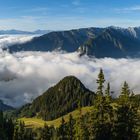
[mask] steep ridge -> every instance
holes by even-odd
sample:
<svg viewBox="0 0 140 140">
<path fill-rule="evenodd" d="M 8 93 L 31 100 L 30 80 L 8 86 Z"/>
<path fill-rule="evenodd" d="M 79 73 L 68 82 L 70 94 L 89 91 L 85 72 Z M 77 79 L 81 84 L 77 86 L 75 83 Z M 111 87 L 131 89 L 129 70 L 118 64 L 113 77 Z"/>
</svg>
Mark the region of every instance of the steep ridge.
<svg viewBox="0 0 140 140">
<path fill-rule="evenodd" d="M 64 31 L 52 32 L 48 34 L 38 37 L 37 37 L 30 41 L 23 44 L 18 44 L 11 46 L 9 46 L 9 50 L 12 54 L 12 52 L 25 51 L 59 51 L 72 52 L 79 51 L 81 55 L 85 54 L 93 56 L 97 58 L 111 57 L 114 58 L 123 58 L 130 57 L 134 58 L 136 57 L 140 57 L 140 28 L 138 27 L 133 28 L 129 27 L 130 28 L 124 28 L 114 27 L 110 26 L 112 27 L 102 28 L 87 28 L 74 30 Z"/>
<path fill-rule="evenodd" d="M 101 34 L 95 38 L 89 40 L 82 46 L 81 47 L 85 49 L 82 49 L 87 51 L 85 52 L 87 55 L 91 55 L 96 57 L 99 58 L 107 57 L 118 58 L 123 58 L 130 57 L 134 58 L 136 57 L 140 57 L 139 53 L 140 51 L 140 42 L 139 38 L 138 38 L 127 29 L 114 28 L 110 27 L 111 28 L 108 28 Z"/>
<path fill-rule="evenodd" d="M 77 51 L 78 47 L 81 45 L 90 38 L 93 38 L 100 34 L 104 29 L 102 28 L 86 28 L 82 29 L 78 29 L 76 30 L 64 31 L 52 32 L 48 34 L 46 34 L 42 36 L 34 38 L 33 40 L 27 43 L 22 44 L 18 44 L 11 46 L 9 46 L 9 50 L 10 52 L 27 51 L 53 51 L 60 50 L 68 52 L 72 52 Z"/>
<path fill-rule="evenodd" d="M 78 108 L 78 102 L 82 103 L 81 104 L 81 106 L 90 106 L 92 103 L 94 99 L 95 94 L 89 90 L 82 84 L 80 80 L 73 76 L 68 76 L 63 79 L 57 84 L 53 87 L 50 88 L 44 93 L 33 101 L 32 104 L 27 104 L 17 111 L 18 117 L 38 117 L 43 119 L 44 120 L 52 120 L 64 115 Z"/>
</svg>

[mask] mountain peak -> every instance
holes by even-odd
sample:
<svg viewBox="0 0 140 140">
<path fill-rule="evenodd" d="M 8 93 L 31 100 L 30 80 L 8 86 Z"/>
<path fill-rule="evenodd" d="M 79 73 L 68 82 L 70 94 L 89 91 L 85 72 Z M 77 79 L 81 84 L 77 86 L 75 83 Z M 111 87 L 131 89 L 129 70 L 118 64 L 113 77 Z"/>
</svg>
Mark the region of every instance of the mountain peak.
<svg viewBox="0 0 140 140">
<path fill-rule="evenodd" d="M 44 93 L 40 96 L 34 100 L 32 104 L 24 107 L 19 111 L 20 113 L 18 114 L 22 117 L 34 117 L 36 116 L 44 119 L 45 120 L 50 120 L 55 119 L 72 111 L 78 108 L 78 101 L 82 102 L 81 103 L 81 106 L 86 106 L 91 105 L 95 94 L 91 91 L 86 88 L 85 87 L 81 82 L 81 81 L 74 76 L 68 76 L 64 78 L 54 86 L 50 88 Z"/>
<path fill-rule="evenodd" d="M 77 84 L 84 86 L 81 82 L 77 77 L 70 75 L 72 76 L 67 76 L 62 79 L 56 86 L 59 85 L 64 84 L 68 85 L 67 84 L 75 85 L 74 84 L 76 85 Z"/>
</svg>

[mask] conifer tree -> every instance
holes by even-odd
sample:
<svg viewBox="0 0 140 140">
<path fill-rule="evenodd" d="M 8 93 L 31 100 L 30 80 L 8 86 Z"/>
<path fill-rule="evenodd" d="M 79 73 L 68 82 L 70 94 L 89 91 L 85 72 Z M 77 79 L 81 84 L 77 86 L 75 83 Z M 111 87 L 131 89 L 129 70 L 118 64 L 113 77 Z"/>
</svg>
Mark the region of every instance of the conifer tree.
<svg viewBox="0 0 140 140">
<path fill-rule="evenodd" d="M 12 140 L 14 132 L 14 123 L 12 119 L 8 119 L 6 116 L 4 120 L 5 120 L 4 126 L 5 128 L 5 132 L 8 140 Z"/>
<path fill-rule="evenodd" d="M 0 140 L 6 140 L 6 138 L 7 140 L 6 135 L 4 127 L 4 118 L 3 113 L 4 112 L 0 111 Z"/>
<path fill-rule="evenodd" d="M 108 117 L 105 119 L 111 122 L 113 122 L 114 117 L 114 113 L 113 108 L 111 104 L 112 100 L 111 92 L 110 91 L 110 82 L 109 84 L 108 82 L 107 87 L 105 91 L 105 95 L 104 99 L 105 97 L 104 104 L 104 108 L 106 113 L 106 117 Z"/>
<path fill-rule="evenodd" d="M 19 136 L 18 129 L 16 126 L 14 130 L 13 140 L 19 140 Z"/>
<path fill-rule="evenodd" d="M 66 123 L 63 117 L 62 116 L 61 124 L 59 128 L 59 139 L 62 140 L 66 140 L 67 138 L 67 130 Z"/>
<path fill-rule="evenodd" d="M 98 75 L 97 83 L 98 85 L 96 95 L 97 93 L 95 100 L 95 105 L 96 109 L 100 112 L 97 113 L 97 115 L 101 122 L 103 121 L 104 114 L 103 110 L 104 111 L 103 109 L 104 101 L 105 100 L 103 91 L 104 85 L 105 80 L 103 71 L 101 68 L 100 71 Z"/>
<path fill-rule="evenodd" d="M 110 89 L 110 85 L 108 82 L 107 87 L 105 91 L 105 95 L 103 91 L 105 79 L 104 76 L 102 68 L 98 76 L 97 83 L 98 84 L 95 101 L 94 104 L 95 102 L 93 109 L 91 113 L 90 122 L 89 133 L 90 131 L 90 139 L 94 139 L 99 140 L 106 139 L 110 140 L 109 139 L 111 136 L 111 130 L 112 122 L 111 124 L 112 113 L 113 109 L 110 104 L 111 102 Z"/>
<path fill-rule="evenodd" d="M 68 140 L 74 140 L 75 130 L 74 131 L 75 120 L 74 120 L 72 115 L 70 113 L 69 117 L 68 126 Z"/>
<path fill-rule="evenodd" d="M 18 132 L 19 136 L 18 135 L 19 139 L 20 140 L 25 140 L 25 126 L 24 122 L 20 121 L 19 124 L 18 128 Z"/>
<path fill-rule="evenodd" d="M 79 99 L 78 104 L 78 118 L 76 119 L 75 128 L 75 140 L 86 140 L 85 135 L 86 137 L 86 135 L 85 131 L 86 133 L 85 129 L 86 129 L 84 122 L 84 116 L 82 115 L 81 104 Z"/>
<path fill-rule="evenodd" d="M 98 75 L 98 79 L 96 81 L 98 85 L 97 89 L 97 93 L 96 91 L 97 95 L 103 95 L 104 82 L 105 82 L 104 74 L 102 69 L 100 69 L 100 71 Z"/>
<path fill-rule="evenodd" d="M 27 128 L 25 133 L 26 133 L 25 139 L 28 140 L 34 140 L 34 135 L 31 128 L 31 130 L 28 129 L 27 131 Z"/>
<path fill-rule="evenodd" d="M 49 128 L 47 124 L 45 122 L 44 127 L 41 132 L 41 140 L 50 140 L 51 138 L 51 133 Z"/>
<path fill-rule="evenodd" d="M 129 96 L 130 98 L 131 94 L 128 83 L 125 81 L 121 90 L 121 93 L 119 97 L 120 104 L 125 105 L 128 103 L 129 103 L 129 98 L 130 100 Z"/>
<path fill-rule="evenodd" d="M 138 127 L 138 124 L 140 121 L 138 113 L 138 108 L 132 104 L 131 100 L 130 100 L 132 95 L 131 94 L 129 87 L 127 83 L 128 82 L 124 82 L 124 84 L 121 91 L 121 95 L 119 97 L 119 102 L 117 110 L 117 118 L 115 126 L 115 134 L 116 132 L 115 136 L 117 136 L 113 139 L 124 139 L 131 140 L 136 139 L 136 140 L 138 139 L 138 135 L 137 131 Z"/>
<path fill-rule="evenodd" d="M 105 91 L 105 98 L 107 103 L 111 103 L 111 97 L 110 86 L 110 82 L 109 84 L 108 82 L 107 87 Z"/>
</svg>

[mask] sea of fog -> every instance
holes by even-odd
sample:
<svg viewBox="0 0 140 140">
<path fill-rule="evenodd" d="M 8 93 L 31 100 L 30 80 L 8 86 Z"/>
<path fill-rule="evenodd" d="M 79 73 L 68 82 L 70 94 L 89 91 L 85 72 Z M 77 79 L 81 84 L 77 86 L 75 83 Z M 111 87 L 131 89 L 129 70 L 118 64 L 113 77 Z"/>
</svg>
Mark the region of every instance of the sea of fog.
<svg viewBox="0 0 140 140">
<path fill-rule="evenodd" d="M 86 87 L 96 92 L 96 81 L 98 73 L 100 68 L 103 68 L 105 74 L 106 82 L 111 82 L 111 90 L 114 91 L 114 96 L 119 95 L 120 89 L 124 81 L 128 82 L 131 88 L 136 94 L 140 92 L 140 59 L 120 59 L 106 58 L 102 59 L 90 58 L 87 56 L 79 57 L 78 53 L 42 52 L 20 52 L 12 54 L 5 52 L 1 50 L 0 53 L 0 99 L 4 100 L 4 102 L 10 105 L 17 107 L 29 102 L 55 84 L 64 77 L 69 75 L 73 75 L 80 79 L 84 83 Z M 0 37 L 0 48 L 7 47 L 12 44 L 25 42 L 30 40 L 35 36 L 25 35 L 15 35 L 13 36 L 5 35 Z"/>
</svg>

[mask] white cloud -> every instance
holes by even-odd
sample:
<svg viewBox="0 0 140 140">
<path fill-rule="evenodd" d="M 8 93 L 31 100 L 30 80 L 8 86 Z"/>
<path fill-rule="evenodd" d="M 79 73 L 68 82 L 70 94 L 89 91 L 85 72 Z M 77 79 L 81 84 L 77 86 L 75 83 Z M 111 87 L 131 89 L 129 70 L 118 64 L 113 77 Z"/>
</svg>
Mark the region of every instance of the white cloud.
<svg viewBox="0 0 140 140">
<path fill-rule="evenodd" d="M 75 6 L 79 6 L 80 4 L 80 0 L 75 0 L 71 3 Z"/>
<path fill-rule="evenodd" d="M 136 6 L 127 7 L 123 8 L 117 8 L 114 10 L 120 13 L 125 13 L 136 12 L 140 11 L 140 5 L 138 5 Z"/>
<path fill-rule="evenodd" d="M 38 52 L 23 52 L 14 54 L 10 54 L 6 52 L 2 52 L 0 55 L 0 93 L 0 98 L 5 100 L 8 103 L 12 105 L 17 106 L 21 105 L 27 102 L 41 94 L 45 91 L 51 86 L 55 84 L 64 77 L 70 75 L 74 75 L 80 79 L 86 86 L 92 90 L 96 91 L 96 79 L 100 68 L 103 68 L 105 73 L 106 79 L 111 82 L 112 90 L 116 91 L 115 96 L 119 94 L 120 87 L 124 80 L 128 81 L 132 89 L 136 92 L 140 91 L 139 82 L 140 84 L 140 78 L 139 80 L 140 74 L 139 70 L 140 68 L 140 60 L 126 59 L 117 59 L 119 60 L 109 58 L 99 59 L 92 59 L 85 56 L 80 58 L 77 53 L 64 54 L 58 53 L 52 52 L 54 53 L 48 52 L 44 53 Z"/>
<path fill-rule="evenodd" d="M 80 58 L 77 53 L 73 53 L 65 54 L 53 52 L 21 52 L 13 54 L 6 52 L 1 51 L 0 54 L 0 99 L 3 99 L 7 103 L 11 105 L 18 106 L 30 101 L 45 91 L 51 86 L 55 84 L 64 77 L 69 75 L 73 75 L 79 78 L 86 86 L 88 88 L 95 91 L 96 89 L 96 79 L 100 68 L 104 68 L 105 76 L 107 81 L 111 82 L 111 86 L 113 91 L 115 91 L 115 95 L 119 94 L 120 87 L 125 80 L 130 84 L 131 88 L 135 93 L 139 93 L 140 89 L 139 82 L 140 84 L 140 59 L 115 59 L 109 58 L 99 59 L 91 58 L 84 56 Z M 9 43 L 14 43 L 14 38 L 13 40 Z M 16 41 L 16 36 L 15 39 Z"/>
<path fill-rule="evenodd" d="M 0 48 L 6 47 L 10 44 L 11 45 L 18 43 L 20 44 L 25 42 L 29 41 L 35 37 L 37 35 L 0 35 Z"/>
<path fill-rule="evenodd" d="M 46 13 L 47 12 L 49 8 L 45 7 L 35 7 L 31 9 L 26 9 L 22 11 L 25 12 L 29 12 L 27 13 L 32 12 L 39 12 L 44 13 L 45 12 Z"/>
</svg>

